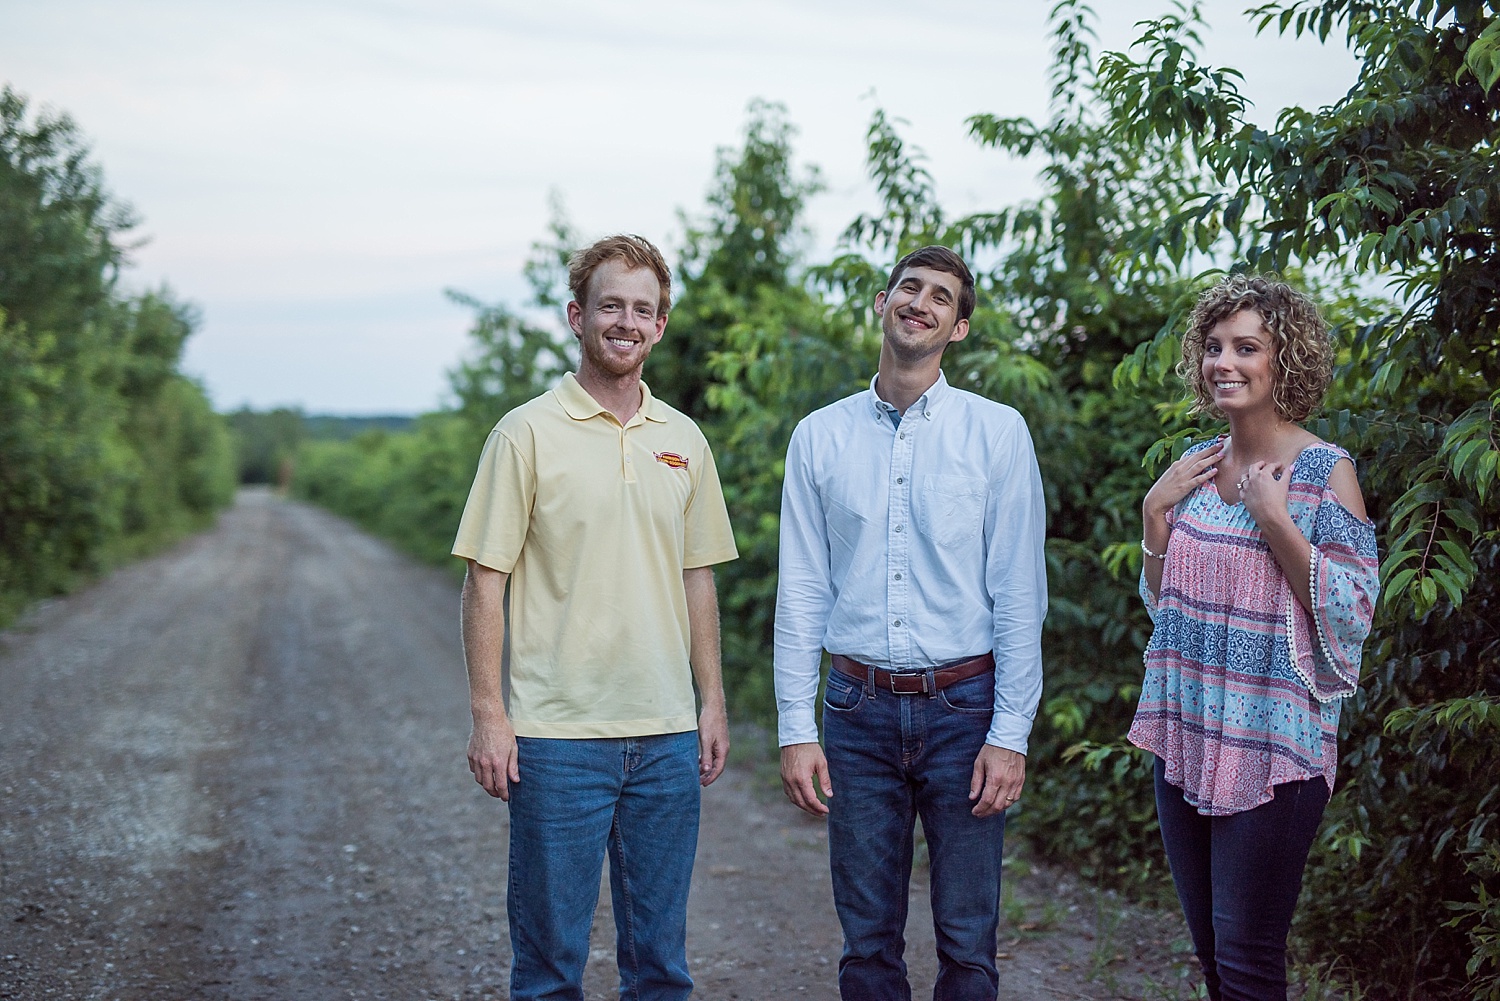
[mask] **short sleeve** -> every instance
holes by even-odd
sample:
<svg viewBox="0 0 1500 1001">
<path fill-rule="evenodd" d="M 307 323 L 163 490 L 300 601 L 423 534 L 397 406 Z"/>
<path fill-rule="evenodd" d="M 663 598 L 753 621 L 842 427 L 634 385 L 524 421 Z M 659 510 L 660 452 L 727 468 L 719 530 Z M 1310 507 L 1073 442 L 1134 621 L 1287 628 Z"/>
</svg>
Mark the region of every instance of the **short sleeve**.
<svg viewBox="0 0 1500 1001">
<path fill-rule="evenodd" d="M 518 559 L 528 531 L 536 492 L 535 471 L 515 442 L 498 427 L 487 438 L 459 526 L 452 553 L 503 573 L 511 573 Z"/>
<path fill-rule="evenodd" d="M 699 462 L 700 471 L 685 513 L 684 532 L 684 569 L 703 567 L 734 560 L 738 555 L 724 497 L 711 450 L 704 441 Z"/>
</svg>

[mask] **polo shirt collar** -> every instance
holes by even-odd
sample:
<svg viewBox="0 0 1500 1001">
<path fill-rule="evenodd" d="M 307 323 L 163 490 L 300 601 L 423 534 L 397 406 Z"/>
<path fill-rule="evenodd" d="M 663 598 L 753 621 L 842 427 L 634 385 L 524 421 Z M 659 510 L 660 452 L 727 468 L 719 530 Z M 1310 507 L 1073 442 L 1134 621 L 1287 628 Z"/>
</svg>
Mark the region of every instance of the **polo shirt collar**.
<svg viewBox="0 0 1500 1001">
<path fill-rule="evenodd" d="M 941 406 L 943 401 L 952 391 L 941 369 L 937 381 L 908 408 L 904 417 L 913 416 L 919 414 L 930 420 Z M 889 422 L 888 414 L 895 409 L 892 405 L 881 399 L 875 389 L 878 379 L 878 372 L 871 380 L 869 385 L 870 405 L 875 417 L 882 422 Z"/>
<path fill-rule="evenodd" d="M 613 415 L 593 398 L 578 382 L 574 373 L 567 372 L 554 390 L 554 394 L 570 418 L 581 421 L 605 414 Z M 640 383 L 642 391 L 642 402 L 636 416 L 657 423 L 666 423 L 667 418 L 662 405 L 651 392 L 648 385 L 644 381 Z"/>
</svg>

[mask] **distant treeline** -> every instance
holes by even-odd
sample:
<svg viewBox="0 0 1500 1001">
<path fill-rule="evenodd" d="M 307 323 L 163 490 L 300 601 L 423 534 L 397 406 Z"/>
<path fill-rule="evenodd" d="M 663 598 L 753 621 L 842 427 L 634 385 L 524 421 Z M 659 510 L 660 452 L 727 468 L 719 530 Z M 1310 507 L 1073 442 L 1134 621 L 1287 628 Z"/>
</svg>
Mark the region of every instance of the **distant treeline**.
<svg viewBox="0 0 1500 1001">
<path fill-rule="evenodd" d="M 229 433 L 197 384 L 177 371 L 182 348 L 197 322 L 194 311 L 165 290 L 126 295 L 117 285 L 127 246 L 122 236 L 136 224 L 128 209 L 111 197 L 75 126 L 66 117 L 30 113 L 26 100 L 7 86 L 0 93 L 0 625 L 8 621 L 31 599 L 66 591 L 81 579 L 205 524 L 233 497 L 235 481 Z"/>
<path fill-rule="evenodd" d="M 291 480 L 298 451 L 304 442 L 324 440 L 347 441 L 369 434 L 401 433 L 411 429 L 416 419 L 409 416 L 392 415 L 364 416 L 308 415 L 295 408 L 277 408 L 261 412 L 243 407 L 228 414 L 227 418 L 234 436 L 238 479 L 241 484 L 269 484 L 283 486 Z"/>
<path fill-rule="evenodd" d="M 913 246 L 937 242 L 960 249 L 980 270 L 980 303 L 967 338 L 944 358 L 949 381 L 1018 407 L 1031 426 L 1047 491 L 1050 606 L 1044 639 L 1046 688 L 1029 755 L 1028 792 L 1014 830 L 1100 884 L 1159 890 L 1167 877 L 1152 804 L 1149 758 L 1122 742 L 1138 697 L 1148 622 L 1137 595 L 1141 499 L 1161 463 L 1216 427 L 1191 421 L 1174 373 L 1182 317 L 1216 266 L 1288 273 L 1324 303 L 1341 345 L 1328 409 L 1308 426 L 1353 452 L 1381 539 L 1383 589 L 1360 690 L 1343 713 L 1340 780 L 1310 864 L 1297 932 L 1298 953 L 1334 967 L 1300 972 L 1384 998 L 1500 998 L 1500 474 L 1500 171 L 1500 28 L 1491 4 L 1332 1 L 1265 5 L 1257 16 L 1268 30 L 1352 38 L 1362 69 L 1348 96 L 1322 110 L 1288 109 L 1273 128 L 1251 126 L 1235 73 L 1199 63 L 1197 5 L 1145 25 L 1136 49 L 1095 59 L 1089 8 L 1064 0 L 1055 5 L 1054 112 L 1046 123 L 977 114 L 968 124 L 979 145 L 1039 164 L 1042 197 L 956 218 L 941 209 L 923 158 L 880 111 L 869 126 L 869 170 L 879 205 L 850 224 L 832 260 L 807 262 L 801 212 L 819 179 L 792 166 L 791 130 L 778 109 L 756 104 L 741 148 L 721 151 L 717 176 L 677 255 L 680 292 L 645 374 L 654 391 L 698 420 L 714 447 L 742 558 L 719 569 L 726 678 L 737 713 L 768 718 L 780 482 L 787 437 L 803 414 L 868 384 L 879 339 L 868 309 L 890 263 Z M 435 561 L 446 556 L 485 434 L 502 413 L 549 387 L 571 364 L 572 340 L 562 323 L 534 325 L 509 308 L 475 305 L 472 358 L 451 376 L 457 408 L 425 416 L 408 432 L 303 444 L 294 488 Z M 560 217 L 525 268 L 539 310 L 563 304 L 562 261 L 581 242 Z M 1365 294 L 1372 276 L 1400 279 L 1401 308 Z"/>
</svg>

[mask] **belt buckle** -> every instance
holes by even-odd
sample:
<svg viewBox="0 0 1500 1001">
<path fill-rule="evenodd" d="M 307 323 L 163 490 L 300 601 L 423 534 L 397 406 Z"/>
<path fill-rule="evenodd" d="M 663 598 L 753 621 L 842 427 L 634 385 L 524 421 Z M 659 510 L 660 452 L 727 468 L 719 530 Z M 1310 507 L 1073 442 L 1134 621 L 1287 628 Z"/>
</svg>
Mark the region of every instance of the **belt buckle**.
<svg viewBox="0 0 1500 1001">
<path fill-rule="evenodd" d="M 904 673 L 893 672 L 890 674 L 891 692 L 898 695 L 921 695 L 930 694 L 928 688 L 928 671 Z M 917 682 L 915 687 L 901 685 L 902 680 Z"/>
</svg>

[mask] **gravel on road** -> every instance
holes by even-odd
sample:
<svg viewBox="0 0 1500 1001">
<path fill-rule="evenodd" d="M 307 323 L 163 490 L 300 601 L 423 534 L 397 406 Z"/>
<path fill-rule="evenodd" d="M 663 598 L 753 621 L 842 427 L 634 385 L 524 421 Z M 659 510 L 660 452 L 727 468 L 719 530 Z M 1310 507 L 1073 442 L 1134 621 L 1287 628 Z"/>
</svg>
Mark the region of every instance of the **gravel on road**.
<svg viewBox="0 0 1500 1001">
<path fill-rule="evenodd" d="M 420 565 L 328 513 L 260 491 L 246 491 L 213 530 L 30 612 L 0 640 L 0 999 L 303 1000 L 505 998 L 510 958 L 505 913 L 506 811 L 473 783 L 463 760 L 468 720 L 454 574 Z M 790 807 L 768 776 L 774 765 L 765 751 L 745 754 L 707 791 L 690 914 L 689 951 L 698 997 L 710 999 L 834 999 L 840 937 L 831 902 L 824 826 Z M 1019 866 L 1007 894 L 1001 942 L 1002 998 L 1175 998 L 1188 996 L 1180 925 L 1084 888 L 1052 870 Z M 934 961 L 924 876 L 915 878 L 907 955 L 917 998 L 930 995 Z M 590 999 L 615 997 L 612 922 L 605 893 L 596 919 L 586 986 Z"/>
</svg>

